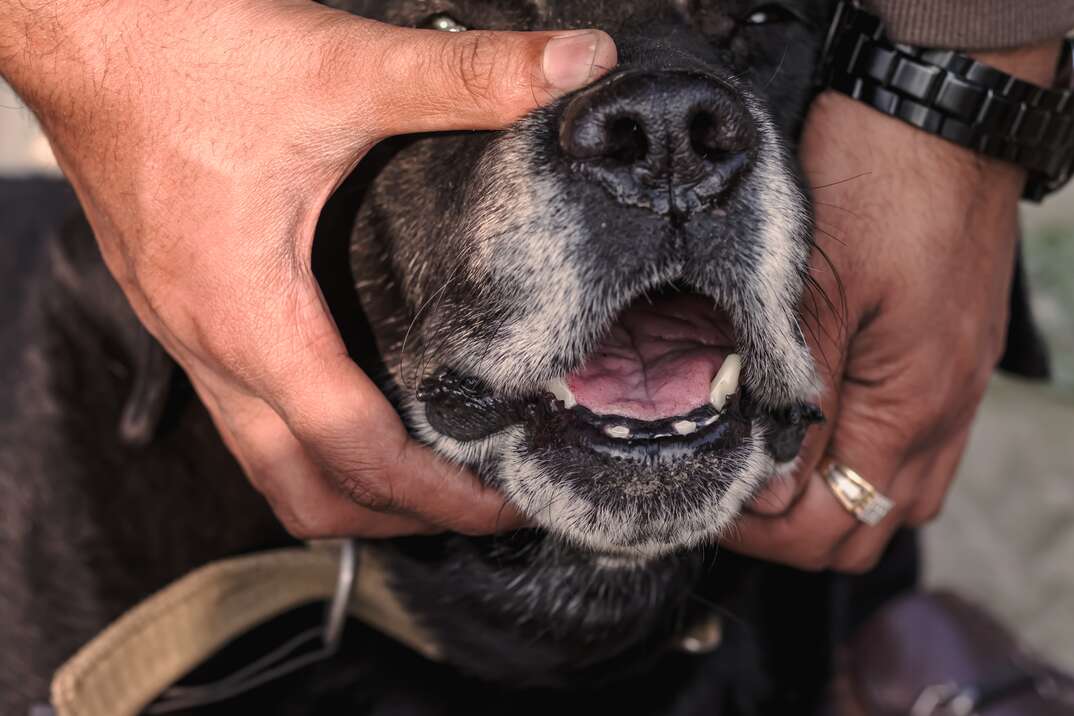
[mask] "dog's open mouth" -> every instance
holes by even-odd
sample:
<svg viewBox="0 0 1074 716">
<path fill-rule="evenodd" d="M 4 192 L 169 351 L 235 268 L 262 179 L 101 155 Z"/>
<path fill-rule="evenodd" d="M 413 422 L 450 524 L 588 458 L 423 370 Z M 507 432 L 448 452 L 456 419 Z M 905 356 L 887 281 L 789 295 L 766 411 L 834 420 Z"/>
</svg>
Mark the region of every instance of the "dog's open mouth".
<svg viewBox="0 0 1074 716">
<path fill-rule="evenodd" d="M 644 296 L 627 307 L 581 368 L 563 378 L 550 381 L 545 387 L 567 408 L 579 407 L 601 420 L 607 436 L 621 440 L 643 435 L 654 437 L 688 435 L 715 421 L 732 395 L 737 394 L 742 361 L 734 351 L 733 327 L 722 311 L 712 309 L 711 301 L 693 293 L 652 297 Z M 616 417 L 623 418 L 622 425 L 613 424 Z"/>
<path fill-rule="evenodd" d="M 761 410 L 740 383 L 743 363 L 735 348 L 735 330 L 726 312 L 714 307 L 712 299 L 668 285 L 663 291 L 646 293 L 626 306 L 578 369 L 545 383 L 537 393 L 521 398 L 498 398 L 476 378 L 441 369 L 425 380 L 419 391 L 430 425 L 443 435 L 464 441 L 479 440 L 516 423 L 529 424 L 532 440 L 545 447 L 584 448 L 617 458 L 636 459 L 672 458 L 702 450 L 731 450 L 749 435 L 754 418 L 765 420 L 770 451 L 779 463 L 794 458 L 808 425 L 820 419 L 819 411 L 807 403 L 780 410 Z"/>
<path fill-rule="evenodd" d="M 579 369 L 544 385 L 545 402 L 532 416 L 542 427 L 534 442 L 541 444 L 583 445 L 596 452 L 617 458 L 642 459 L 682 456 L 703 448 L 733 448 L 750 433 L 739 384 L 742 362 L 734 347 L 734 330 L 726 313 L 714 308 L 710 299 L 670 288 L 663 293 L 643 295 L 627 306 Z"/>
</svg>

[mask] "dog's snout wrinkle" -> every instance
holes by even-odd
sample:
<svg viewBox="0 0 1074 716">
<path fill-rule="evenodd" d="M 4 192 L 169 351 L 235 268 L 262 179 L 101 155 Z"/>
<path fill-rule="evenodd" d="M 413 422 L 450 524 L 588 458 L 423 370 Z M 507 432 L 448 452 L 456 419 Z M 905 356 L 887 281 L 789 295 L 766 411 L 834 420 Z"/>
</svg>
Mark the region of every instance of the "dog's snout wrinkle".
<svg viewBox="0 0 1074 716">
<path fill-rule="evenodd" d="M 622 74 L 576 96 L 564 109 L 559 128 L 560 147 L 581 174 L 603 185 L 619 203 L 647 208 L 661 215 L 687 216 L 707 205 L 731 186 L 735 177 L 747 167 L 756 136 L 749 113 L 732 89 L 712 78 L 685 72 L 634 72 Z"/>
</svg>

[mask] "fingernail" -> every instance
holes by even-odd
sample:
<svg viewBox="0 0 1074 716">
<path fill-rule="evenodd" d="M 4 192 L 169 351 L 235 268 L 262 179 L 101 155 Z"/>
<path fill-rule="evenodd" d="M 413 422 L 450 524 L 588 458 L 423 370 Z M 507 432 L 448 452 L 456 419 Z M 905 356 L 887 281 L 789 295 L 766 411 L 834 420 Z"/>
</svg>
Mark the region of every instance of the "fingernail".
<svg viewBox="0 0 1074 716">
<path fill-rule="evenodd" d="M 562 34 L 549 40 L 543 52 L 542 66 L 546 81 L 550 87 L 561 92 L 567 92 L 580 88 L 615 64 L 615 52 L 614 43 L 606 33 L 594 30 L 582 30 Z"/>
</svg>

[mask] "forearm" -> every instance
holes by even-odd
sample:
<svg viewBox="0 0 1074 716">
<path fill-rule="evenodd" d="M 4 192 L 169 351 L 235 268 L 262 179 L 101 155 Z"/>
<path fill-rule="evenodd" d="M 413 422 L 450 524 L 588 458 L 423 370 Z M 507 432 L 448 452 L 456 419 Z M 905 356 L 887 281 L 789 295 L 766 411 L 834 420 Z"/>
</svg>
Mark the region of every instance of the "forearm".
<svg viewBox="0 0 1074 716">
<path fill-rule="evenodd" d="M 89 84 L 100 57 L 112 42 L 114 33 L 120 30 L 121 5 L 99 0 L 81 3 L 63 0 L 0 0 L 0 74 L 32 107 L 44 103 L 53 104 L 82 93 L 82 89 Z M 101 19 L 110 8 L 113 16 L 112 31 Z"/>
<path fill-rule="evenodd" d="M 0 74 L 38 115 L 48 130 L 52 124 L 69 124 L 109 107 L 129 105 L 130 92 L 149 97 L 182 76 L 197 74 L 204 79 L 231 57 L 247 49 L 252 34 L 249 8 L 260 3 L 243 0 L 186 0 L 179 2 L 155 0 L 0 0 Z M 267 10 L 286 4 L 286 0 L 262 4 Z M 157 101 L 167 102 L 172 99 L 162 92 Z"/>
<path fill-rule="evenodd" d="M 1032 45 L 1047 39 L 1061 37 L 1074 28 L 1074 2 L 1070 0 L 866 0 L 866 5 L 883 17 L 893 38 L 898 41 L 921 46 L 979 50 L 998 50 Z"/>
<path fill-rule="evenodd" d="M 316 71 L 315 52 L 319 46 L 318 23 L 331 12 L 306 0 L 87 0 L 0 0 L 0 72 L 38 117 L 53 146 L 54 154 L 85 202 L 88 193 L 119 180 L 112 168 L 119 153 L 164 159 L 160 147 L 171 147 L 193 161 L 211 161 L 216 155 L 205 150 L 220 139 L 209 116 L 226 116 L 237 105 L 243 107 L 239 129 L 248 128 L 249 142 L 264 134 L 259 122 L 265 106 L 291 100 L 297 114 L 312 106 L 297 89 L 313 86 L 304 80 Z M 81 170 L 69 171 L 76 154 Z"/>
</svg>

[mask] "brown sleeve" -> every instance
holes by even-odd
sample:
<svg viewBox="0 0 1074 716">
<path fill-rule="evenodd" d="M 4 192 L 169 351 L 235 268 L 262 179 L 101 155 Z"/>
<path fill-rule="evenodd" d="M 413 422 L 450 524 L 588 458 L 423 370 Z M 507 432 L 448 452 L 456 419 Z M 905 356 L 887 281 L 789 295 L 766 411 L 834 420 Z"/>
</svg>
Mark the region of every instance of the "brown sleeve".
<svg viewBox="0 0 1074 716">
<path fill-rule="evenodd" d="M 1062 37 L 1074 28 L 1074 0 L 866 0 L 865 4 L 887 21 L 889 35 L 897 41 L 930 47 L 975 50 L 1004 49 L 1028 45 L 1050 38 Z"/>
</svg>

